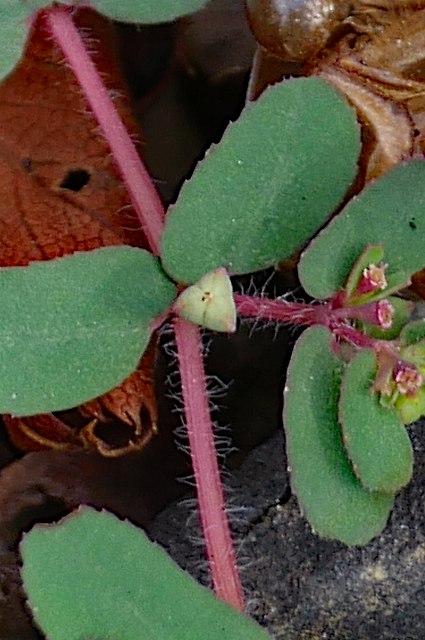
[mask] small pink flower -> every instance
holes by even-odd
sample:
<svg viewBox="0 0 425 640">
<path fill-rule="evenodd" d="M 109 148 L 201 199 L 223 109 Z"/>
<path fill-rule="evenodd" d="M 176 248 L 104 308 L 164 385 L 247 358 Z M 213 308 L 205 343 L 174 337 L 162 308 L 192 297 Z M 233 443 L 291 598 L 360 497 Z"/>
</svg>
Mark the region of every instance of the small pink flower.
<svg viewBox="0 0 425 640">
<path fill-rule="evenodd" d="M 388 285 L 385 273 L 388 265 L 383 262 L 378 265 L 371 264 L 364 269 L 357 290 L 357 294 L 361 295 L 380 290 L 384 290 Z"/>
<path fill-rule="evenodd" d="M 387 300 L 383 300 L 378 302 L 373 302 L 357 307 L 351 307 L 349 311 L 351 318 L 356 319 L 368 324 L 372 324 L 384 329 L 388 329 L 392 326 L 395 310 L 392 304 Z"/>
<path fill-rule="evenodd" d="M 392 326 L 395 310 L 393 305 L 386 300 L 383 300 L 377 303 L 376 313 L 379 326 L 384 329 L 388 329 Z"/>
<path fill-rule="evenodd" d="M 393 375 L 399 393 L 408 397 L 412 397 L 416 395 L 424 384 L 424 380 L 422 375 L 415 365 L 400 360 L 394 369 Z"/>
</svg>

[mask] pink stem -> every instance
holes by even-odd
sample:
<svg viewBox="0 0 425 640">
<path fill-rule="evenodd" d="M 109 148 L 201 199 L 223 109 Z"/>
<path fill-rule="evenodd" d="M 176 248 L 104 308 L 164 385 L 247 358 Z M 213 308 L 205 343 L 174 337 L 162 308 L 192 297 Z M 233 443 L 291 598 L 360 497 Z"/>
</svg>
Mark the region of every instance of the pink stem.
<svg viewBox="0 0 425 640">
<path fill-rule="evenodd" d="M 215 591 L 221 599 L 240 610 L 244 608 L 243 593 L 235 558 L 215 449 L 202 356 L 200 331 L 196 325 L 175 317 L 174 324 L 188 434 L 197 489 L 202 525 Z M 158 194 L 98 73 L 95 66 L 89 56 L 67 9 L 52 6 L 46 13 L 46 21 L 56 41 L 71 67 L 109 145 L 153 253 L 159 256 L 160 240 L 163 227 L 164 210 Z M 244 316 L 278 320 L 295 324 L 309 324 L 316 323 L 330 325 L 329 306 L 292 303 L 235 295 L 238 311 Z M 334 333 L 358 346 L 372 346 L 374 341 L 367 339 L 360 345 L 359 332 L 348 327 L 335 327 Z"/>
<path fill-rule="evenodd" d="M 214 444 L 214 438 L 208 404 L 208 397 L 202 358 L 200 333 L 196 326 L 181 319 L 175 319 L 175 328 L 188 432 L 197 487 L 202 522 L 215 590 L 220 598 L 240 610 L 244 608 L 242 587 L 240 581 L 228 522 Z M 150 245 L 152 252 L 158 255 L 164 216 L 163 206 L 147 172 L 90 58 L 67 10 L 54 7 L 46 12 L 46 20 L 55 39 L 61 48 L 77 79 L 108 143 L 119 168 Z"/>
<path fill-rule="evenodd" d="M 394 349 L 391 341 L 373 339 L 346 322 L 360 313 L 365 307 L 353 308 L 349 307 L 333 309 L 332 303 L 312 304 L 293 302 L 283 300 L 235 294 L 234 298 L 239 315 L 259 319 L 269 320 L 296 325 L 307 325 L 317 324 L 326 326 L 331 330 L 334 336 L 344 340 L 360 348 L 367 348 L 372 349 L 377 353 L 387 352 L 394 356 Z"/>
<path fill-rule="evenodd" d="M 396 341 L 375 339 L 370 337 L 353 327 L 343 324 L 337 324 L 335 325 L 331 325 L 330 328 L 334 336 L 344 340 L 355 346 L 361 348 L 374 350 L 376 354 L 380 354 L 385 353 L 390 356 L 393 360 L 399 358 Z"/>
<path fill-rule="evenodd" d="M 215 592 L 222 600 L 242 611 L 244 607 L 242 588 L 237 568 L 227 516 L 214 443 L 213 431 L 208 403 L 208 398 L 202 356 L 200 331 L 197 326 L 180 318 L 175 318 L 174 325 L 187 427 L 195 477 L 202 524 Z"/>
<path fill-rule="evenodd" d="M 334 326 L 331 330 L 334 336 L 345 340 L 351 344 L 360 348 L 368 348 L 377 351 L 377 346 L 380 341 L 374 339 L 369 337 L 363 333 L 354 328 L 347 325 L 341 325 L 343 324 Z"/>
<path fill-rule="evenodd" d="M 103 134 L 109 145 L 152 251 L 155 255 L 159 255 L 160 240 L 163 224 L 164 213 L 162 203 L 147 171 L 143 165 L 136 149 L 86 49 L 67 9 L 57 7 L 53 7 L 46 12 L 46 20 L 50 30 L 72 69 L 91 108 Z"/>
<path fill-rule="evenodd" d="M 295 325 L 323 324 L 327 326 L 329 323 L 332 311 L 327 303 L 314 305 L 305 303 L 289 302 L 283 300 L 237 294 L 234 294 L 234 298 L 239 315 L 258 319 L 271 320 L 283 323 L 288 323 Z"/>
</svg>

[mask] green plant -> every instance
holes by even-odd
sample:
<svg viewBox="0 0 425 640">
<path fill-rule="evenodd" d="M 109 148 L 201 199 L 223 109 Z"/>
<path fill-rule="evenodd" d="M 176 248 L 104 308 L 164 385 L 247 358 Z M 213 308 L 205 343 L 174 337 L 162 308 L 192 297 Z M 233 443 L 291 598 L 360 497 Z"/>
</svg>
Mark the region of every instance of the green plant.
<svg viewBox="0 0 425 640">
<path fill-rule="evenodd" d="M 111 514 L 83 507 L 55 527 L 38 527 L 22 540 L 21 549 L 24 561 L 23 578 L 39 623 L 48 637 L 66 640 L 70 638 L 102 638 L 110 640 L 135 640 L 141 637 L 151 640 L 178 638 L 218 640 L 224 637 L 249 640 L 265 640 L 270 637 L 259 627 L 230 607 L 213 596 L 210 591 L 200 586 L 176 565 L 160 548 L 149 541 L 144 533 L 129 523 L 120 521 Z"/>
<path fill-rule="evenodd" d="M 425 323 L 409 323 L 412 305 L 396 295 L 406 287 L 412 274 L 425 267 L 423 247 L 425 161 L 417 160 L 398 166 L 354 198 L 315 237 L 300 258 L 299 275 L 306 293 L 315 298 L 311 304 L 233 294 L 229 276 L 267 268 L 301 248 L 337 211 L 355 177 L 360 146 L 360 131 L 353 111 L 333 88 L 320 79 L 290 80 L 267 90 L 256 103 L 250 104 L 184 185 L 163 226 L 163 208 L 83 45 L 67 8 L 55 5 L 42 11 L 47 25 L 71 65 L 107 139 L 139 216 L 153 255 L 138 249 L 105 249 L 20 268 L 4 268 L 0 280 L 4 327 L 0 358 L 9 379 L 0 393 L 0 411 L 22 416 L 72 407 L 120 383 L 136 366 L 152 331 L 170 314 L 173 318 L 186 416 L 201 514 L 216 592 L 222 599 L 242 610 L 243 598 L 225 515 L 210 421 L 198 323 L 213 330 L 234 331 L 236 315 L 309 326 L 296 344 L 285 389 L 285 422 L 293 487 L 310 523 L 320 535 L 337 538 L 349 544 L 365 544 L 384 528 L 396 492 L 409 482 L 412 472 L 412 450 L 403 425 L 425 413 Z M 62 629 L 56 618 L 64 603 L 53 601 L 59 572 L 44 560 L 55 530 L 29 533 L 24 542 L 24 581 L 36 619 L 52 638 L 78 638 L 81 634 L 126 637 L 121 627 Z M 86 512 L 58 529 L 74 529 L 83 518 L 85 529 L 115 539 L 113 518 Z M 141 3 L 142 15 L 125 14 L 128 20 L 164 20 L 164 6 Z M 13 31 L 18 20 L 41 6 L 28 4 L 20 13 L 6 12 L 2 23 Z M 29 301 L 25 321 L 16 329 L 14 320 L 22 298 Z M 95 4 L 110 17 L 119 17 L 109 2 Z M 120 525 L 124 538 L 116 554 L 126 553 L 128 528 Z M 180 14 L 204 4 L 180 1 Z M 73 556 L 65 552 L 60 556 L 72 576 Z M 52 580 L 48 592 L 44 575 L 45 565 Z M 67 340 L 63 340 L 63 322 L 68 324 Z M 59 390 L 53 380 L 59 375 L 63 383 Z M 26 374 L 16 359 L 21 352 Z M 84 353 L 88 364 L 83 366 L 79 353 Z M 48 350 L 54 340 L 55 358 Z M 87 357 L 88 341 L 94 356 Z"/>
</svg>

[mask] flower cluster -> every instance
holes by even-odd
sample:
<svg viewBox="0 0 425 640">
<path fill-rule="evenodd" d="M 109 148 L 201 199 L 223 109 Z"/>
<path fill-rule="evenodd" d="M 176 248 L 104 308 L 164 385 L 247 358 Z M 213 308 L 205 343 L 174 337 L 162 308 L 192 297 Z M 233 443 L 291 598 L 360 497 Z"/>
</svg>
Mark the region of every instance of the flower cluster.
<svg viewBox="0 0 425 640">
<path fill-rule="evenodd" d="M 400 354 L 404 360 L 396 364 L 393 372 L 397 393 L 394 404 L 405 424 L 409 424 L 417 420 L 425 414 L 425 340 L 420 340 L 417 342 L 401 349 Z"/>
<path fill-rule="evenodd" d="M 355 263 L 339 298 L 346 317 L 358 323 L 360 329 L 369 336 L 373 336 L 369 346 L 375 350 L 378 366 L 373 391 L 379 393 L 382 406 L 396 408 L 404 424 L 410 424 L 425 414 L 425 322 L 415 327 L 415 322 L 409 324 L 410 335 L 404 334 L 402 329 L 408 321 L 413 307 L 412 303 L 393 295 L 410 284 L 409 278 L 403 273 L 388 273 L 389 265 L 383 260 L 384 254 L 382 245 L 368 245 Z M 382 338 L 375 341 L 373 337 Z M 388 340 L 395 339 L 393 343 Z"/>
<path fill-rule="evenodd" d="M 380 393 L 381 404 L 388 407 L 392 406 L 397 410 L 404 424 L 409 424 L 415 421 L 425 414 L 425 339 L 412 345 L 400 347 L 398 353 L 392 356 L 387 352 L 377 353 L 378 365 L 378 370 L 373 389 Z"/>
<path fill-rule="evenodd" d="M 397 363 L 393 371 L 393 377 L 398 393 L 409 398 L 415 397 L 417 395 L 424 383 L 423 374 L 415 365 L 405 361 L 400 360 Z"/>
<path fill-rule="evenodd" d="M 388 286 L 387 272 L 388 264 L 383 262 L 383 248 L 379 245 L 369 245 L 363 252 L 355 264 L 348 278 L 344 292 L 344 301 L 343 306 L 349 310 L 349 317 L 365 325 L 371 324 L 385 330 L 391 328 L 395 312 L 394 306 L 386 299 Z"/>
</svg>

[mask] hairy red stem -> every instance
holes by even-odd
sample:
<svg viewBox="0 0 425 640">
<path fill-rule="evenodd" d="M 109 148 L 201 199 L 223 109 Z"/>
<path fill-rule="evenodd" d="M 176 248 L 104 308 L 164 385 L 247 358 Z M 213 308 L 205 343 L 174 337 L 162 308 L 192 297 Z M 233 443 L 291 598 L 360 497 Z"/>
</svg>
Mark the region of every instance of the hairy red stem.
<svg viewBox="0 0 425 640">
<path fill-rule="evenodd" d="M 193 464 L 202 525 L 215 591 L 219 597 L 239 610 L 244 608 L 242 589 L 236 563 L 232 541 L 225 509 L 225 505 L 214 443 L 213 431 L 208 402 L 208 398 L 202 356 L 200 331 L 197 326 L 180 318 L 175 318 L 174 326 L 186 419 L 190 448 L 193 453 Z"/>
<path fill-rule="evenodd" d="M 196 479 L 201 518 L 215 591 L 220 598 L 240 610 L 244 608 L 242 588 L 237 568 L 217 462 L 201 348 L 202 343 L 198 327 L 181 319 L 175 319 L 175 329 L 182 384 L 186 418 L 193 466 Z M 54 7 L 46 12 L 47 23 L 56 41 L 72 69 L 109 145 L 116 161 L 153 253 L 158 256 L 164 217 L 163 207 L 152 181 L 139 156 L 118 113 L 89 56 L 67 9 Z"/>
<path fill-rule="evenodd" d="M 109 145 L 116 163 L 131 199 L 151 249 L 155 255 L 159 255 L 160 240 L 163 224 L 164 211 L 160 198 L 118 113 L 109 94 L 84 46 L 79 33 L 67 8 L 53 7 L 46 12 L 47 25 L 73 71 L 96 119 L 103 134 Z"/>
<path fill-rule="evenodd" d="M 239 315 L 246 317 L 291 324 L 308 326 L 314 324 L 318 324 L 328 327 L 335 337 L 342 339 L 357 347 L 373 349 L 376 353 L 387 351 L 393 355 L 394 351 L 391 341 L 374 339 L 347 323 L 363 308 L 355 306 L 354 313 L 352 307 L 338 308 L 334 309 L 331 303 L 312 304 L 299 302 L 291 302 L 281 299 L 269 299 L 265 297 L 259 297 L 235 294 L 234 298 Z"/>
<path fill-rule="evenodd" d="M 331 309 L 327 303 L 313 305 L 307 303 L 291 302 L 281 299 L 271 299 L 264 297 L 235 294 L 234 298 L 239 315 L 246 317 L 252 317 L 258 319 L 271 320 L 283 323 L 289 323 L 295 325 L 300 325 L 321 324 L 328 325 L 330 319 Z"/>
<path fill-rule="evenodd" d="M 376 339 L 370 337 L 353 327 L 341 324 L 339 325 L 331 326 L 330 328 L 334 336 L 346 341 L 354 346 L 365 349 L 370 349 L 374 350 L 376 354 L 380 354 L 385 353 L 392 358 L 398 358 L 397 341 Z"/>
<path fill-rule="evenodd" d="M 361 348 L 368 348 L 377 351 L 379 350 L 378 345 L 381 341 L 368 337 L 368 336 L 352 327 L 345 325 L 338 325 L 334 327 L 333 326 L 332 331 L 334 336 L 339 338 L 345 340 L 354 346 Z"/>
</svg>

